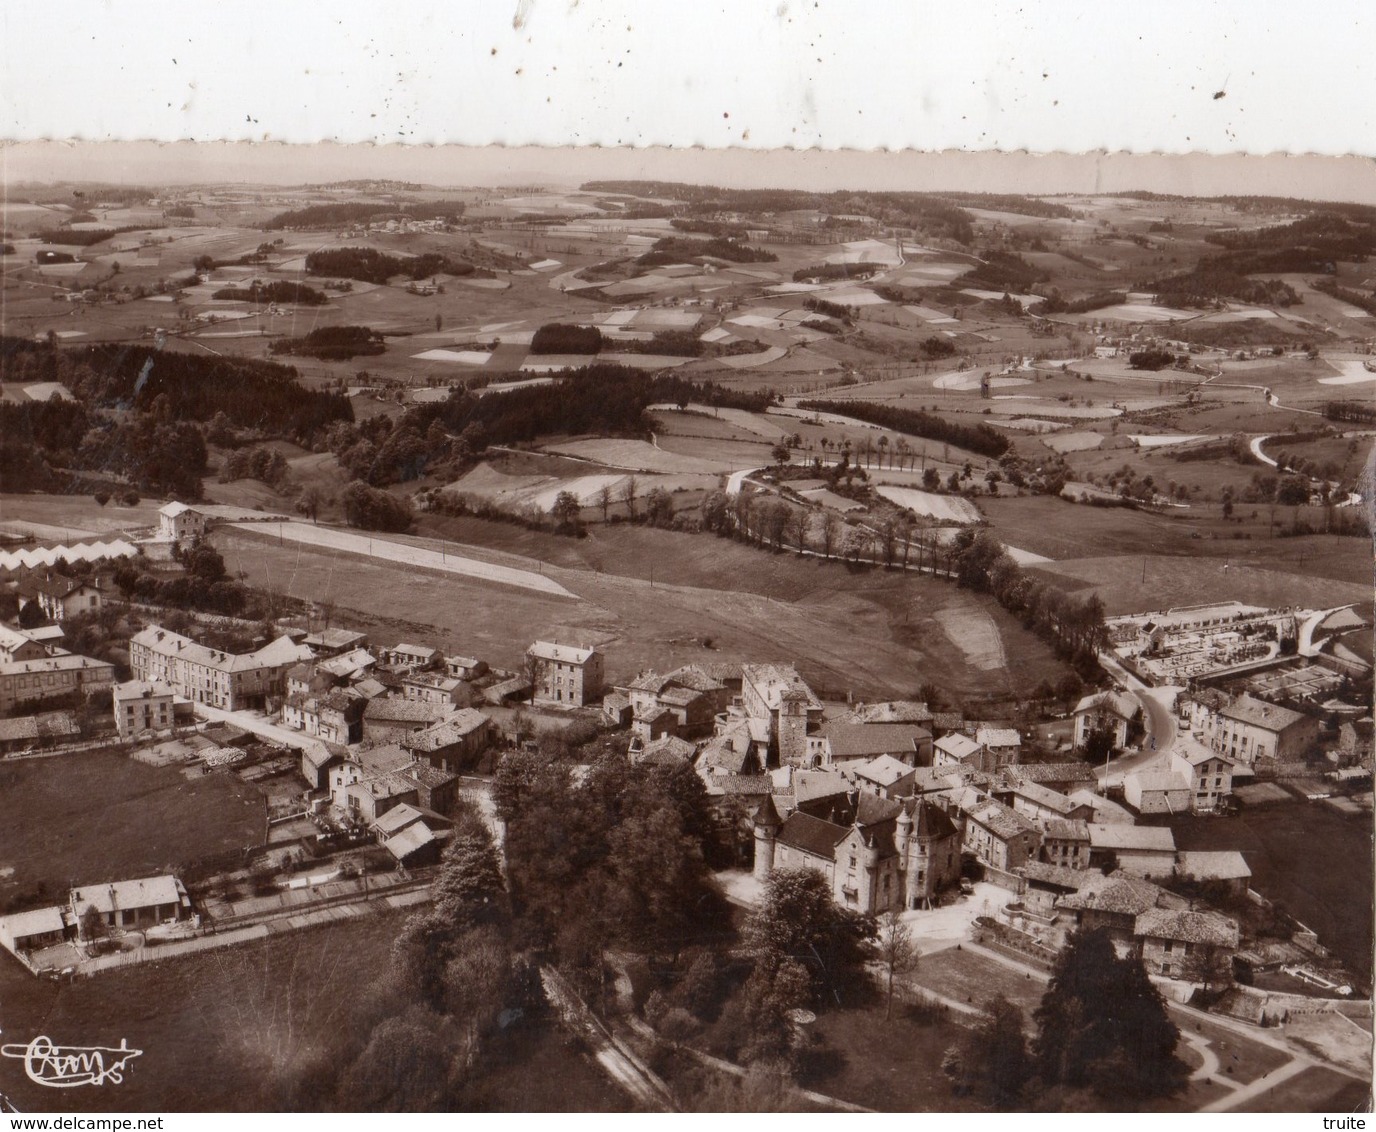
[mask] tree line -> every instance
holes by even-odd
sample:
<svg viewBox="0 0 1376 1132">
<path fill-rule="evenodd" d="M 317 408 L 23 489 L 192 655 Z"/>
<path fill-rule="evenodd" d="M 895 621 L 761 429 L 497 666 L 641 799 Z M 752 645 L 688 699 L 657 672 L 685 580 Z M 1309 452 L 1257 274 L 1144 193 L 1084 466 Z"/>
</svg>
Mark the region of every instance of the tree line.
<svg viewBox="0 0 1376 1132">
<path fill-rule="evenodd" d="M 269 346 L 273 354 L 305 356 L 326 360 L 347 360 L 357 356 L 375 356 L 385 353 L 385 342 L 383 334 L 365 326 L 346 325 L 314 328 L 303 337 L 277 339 Z"/>
<path fill-rule="evenodd" d="M 478 274 L 491 275 L 486 271 L 480 272 L 470 263 L 453 260 L 437 253 L 426 253 L 414 256 L 399 257 L 366 247 L 347 247 L 318 250 L 309 253 L 305 261 L 306 271 L 313 275 L 347 278 L 384 286 L 392 277 L 403 276 L 412 280 L 425 279 L 442 273 L 457 276 L 466 276 Z"/>
<path fill-rule="evenodd" d="M 987 457 L 998 458 L 1012 447 L 1008 438 L 991 426 L 981 423 L 971 426 L 957 424 L 922 410 L 906 409 L 875 402 L 810 400 L 799 402 L 799 408 L 808 411 L 837 413 L 912 436 L 941 441 Z"/>
<path fill-rule="evenodd" d="M 461 202 L 420 202 L 399 204 L 394 202 L 336 202 L 308 206 L 283 212 L 269 219 L 263 226 L 265 230 L 336 228 L 377 218 L 402 217 L 413 220 L 426 219 L 445 219 L 451 224 L 457 224 L 465 211 L 465 204 Z"/>
<path fill-rule="evenodd" d="M 319 306 L 328 302 L 328 297 L 322 292 L 302 283 L 282 280 L 266 282 L 255 280 L 247 287 L 232 286 L 219 289 L 212 294 L 212 299 L 242 301 L 258 303 L 282 303 L 309 306 Z"/>
</svg>

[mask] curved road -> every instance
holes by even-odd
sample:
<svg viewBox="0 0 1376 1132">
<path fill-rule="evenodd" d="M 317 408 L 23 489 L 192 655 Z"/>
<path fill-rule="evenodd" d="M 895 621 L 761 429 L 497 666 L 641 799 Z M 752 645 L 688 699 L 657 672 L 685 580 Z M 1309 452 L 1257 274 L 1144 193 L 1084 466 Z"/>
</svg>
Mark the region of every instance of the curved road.
<svg viewBox="0 0 1376 1132">
<path fill-rule="evenodd" d="M 1104 776 L 1118 776 L 1141 767 L 1164 755 L 1173 745 L 1178 733 L 1177 717 L 1170 704 L 1173 694 L 1171 688 L 1152 689 L 1129 671 L 1111 655 L 1101 652 L 1099 659 L 1101 664 L 1114 680 L 1138 701 L 1143 711 L 1145 730 L 1142 750 L 1121 755 L 1096 772 Z"/>
</svg>

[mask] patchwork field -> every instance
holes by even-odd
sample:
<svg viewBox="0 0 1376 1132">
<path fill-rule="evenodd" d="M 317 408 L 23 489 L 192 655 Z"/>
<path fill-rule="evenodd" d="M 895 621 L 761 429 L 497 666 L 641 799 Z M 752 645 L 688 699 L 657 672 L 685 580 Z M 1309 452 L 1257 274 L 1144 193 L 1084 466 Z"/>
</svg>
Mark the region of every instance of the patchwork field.
<svg viewBox="0 0 1376 1132">
<path fill-rule="evenodd" d="M 646 472 L 711 474 L 736 470 L 747 465 L 733 461 L 712 461 L 665 450 L 646 441 L 611 438 L 571 441 L 547 445 L 545 450 L 553 453 L 577 457 L 608 466 Z"/>
<path fill-rule="evenodd" d="M 903 508 L 937 520 L 965 524 L 979 522 L 982 518 L 980 511 L 972 502 L 959 496 L 941 495 L 917 489 L 878 483 L 874 489 L 877 494 Z"/>
</svg>

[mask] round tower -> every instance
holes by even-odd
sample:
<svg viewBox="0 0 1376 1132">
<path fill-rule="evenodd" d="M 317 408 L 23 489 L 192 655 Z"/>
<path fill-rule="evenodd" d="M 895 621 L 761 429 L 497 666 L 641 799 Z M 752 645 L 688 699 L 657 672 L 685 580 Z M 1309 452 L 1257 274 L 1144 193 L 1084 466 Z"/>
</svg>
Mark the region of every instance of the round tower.
<svg viewBox="0 0 1376 1132">
<path fill-rule="evenodd" d="M 774 868 L 774 863 L 777 835 L 782 825 L 782 821 L 772 800 L 772 796 L 767 796 L 757 810 L 753 820 L 755 850 L 753 872 L 754 877 L 761 881 L 765 881 Z"/>
</svg>

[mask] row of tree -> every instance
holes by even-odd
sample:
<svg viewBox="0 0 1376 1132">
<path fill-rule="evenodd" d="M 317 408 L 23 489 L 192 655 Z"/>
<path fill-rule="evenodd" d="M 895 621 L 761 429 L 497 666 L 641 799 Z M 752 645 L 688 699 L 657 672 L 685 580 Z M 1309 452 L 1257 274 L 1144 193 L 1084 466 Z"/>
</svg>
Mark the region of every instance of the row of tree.
<svg viewBox="0 0 1376 1132">
<path fill-rule="evenodd" d="M 906 409 L 883 403 L 856 401 L 833 402 L 822 400 L 808 400 L 799 403 L 799 408 L 808 411 L 841 414 L 912 436 L 941 441 L 987 457 L 998 458 L 1011 449 L 1011 443 L 1005 435 L 987 424 L 959 425 L 934 414 L 918 409 Z"/>
</svg>

